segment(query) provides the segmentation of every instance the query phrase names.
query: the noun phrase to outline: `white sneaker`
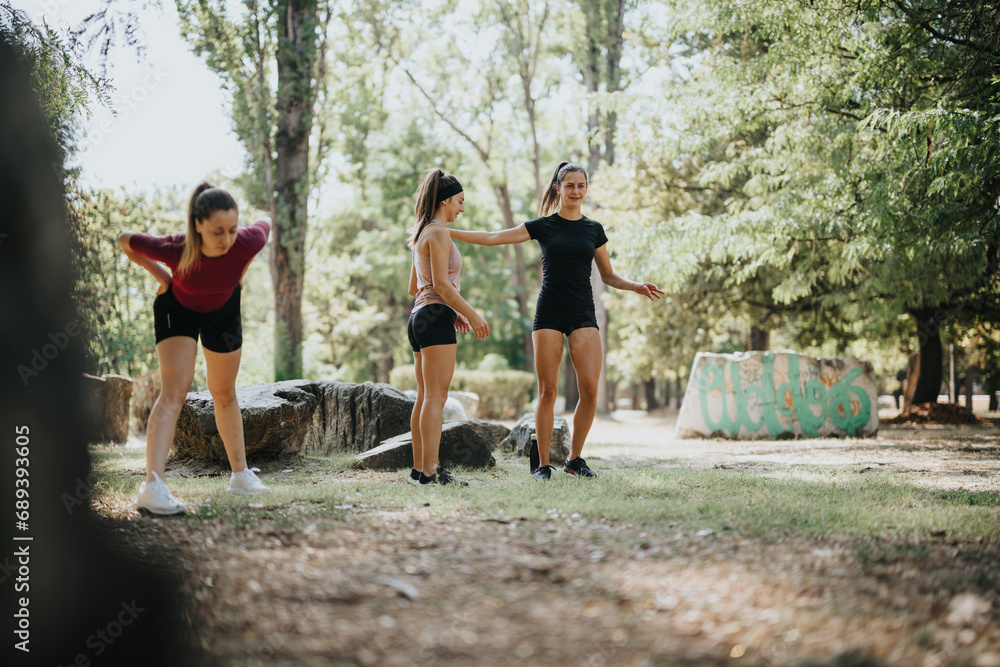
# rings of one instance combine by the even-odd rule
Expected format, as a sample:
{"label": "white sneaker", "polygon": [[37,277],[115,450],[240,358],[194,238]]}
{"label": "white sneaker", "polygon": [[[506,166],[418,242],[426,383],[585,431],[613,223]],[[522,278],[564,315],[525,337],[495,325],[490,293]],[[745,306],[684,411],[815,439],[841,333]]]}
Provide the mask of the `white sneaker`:
{"label": "white sneaker", "polygon": [[258,493],[269,493],[272,491],[270,487],[265,486],[252,470],[248,468],[240,472],[232,474],[227,492],[240,495],[252,495]]}
{"label": "white sneaker", "polygon": [[153,472],[154,482],[145,481],[140,485],[139,492],[136,502],[137,506],[157,515],[169,515],[186,512],[186,506],[171,495],[165,483],[157,474]]}

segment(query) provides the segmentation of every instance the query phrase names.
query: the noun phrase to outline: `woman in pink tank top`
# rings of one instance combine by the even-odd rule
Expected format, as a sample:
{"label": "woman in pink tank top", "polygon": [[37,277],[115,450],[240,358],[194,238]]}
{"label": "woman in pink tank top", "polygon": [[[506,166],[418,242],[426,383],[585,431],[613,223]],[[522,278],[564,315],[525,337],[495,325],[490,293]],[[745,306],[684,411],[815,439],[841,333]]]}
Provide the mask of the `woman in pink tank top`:
{"label": "woman in pink tank top", "polygon": [[117,240],[129,259],[149,271],[161,283],[153,304],[155,338],[162,388],[152,408],[147,427],[147,477],[138,490],[137,506],[155,514],[177,514],[187,508],[171,494],[162,478],[180,412],[193,380],[199,336],[204,350],[208,387],[214,402],[216,423],[233,471],[227,492],[244,495],[270,491],[247,465],[242,420],[235,384],[241,360],[242,330],[240,303],[242,277],[254,257],[266,244],[271,225],[260,219],[249,227],[239,228],[237,204],[229,193],[204,182],[196,188],[189,203],[187,233],[160,237],[124,231]]}
{"label": "woman in pink tank top", "polygon": [[438,461],[444,407],[455,366],[457,346],[456,329],[463,334],[473,330],[478,340],[489,336],[488,323],[460,296],[461,257],[446,227],[464,211],[464,192],[456,177],[433,168],[426,175],[416,195],[415,213],[417,221],[409,231],[409,244],[413,258],[408,293],[416,299],[406,328],[414,357],[417,386],[417,397],[411,416],[413,467],[408,481],[415,484],[448,483],[468,484],[454,478]]}

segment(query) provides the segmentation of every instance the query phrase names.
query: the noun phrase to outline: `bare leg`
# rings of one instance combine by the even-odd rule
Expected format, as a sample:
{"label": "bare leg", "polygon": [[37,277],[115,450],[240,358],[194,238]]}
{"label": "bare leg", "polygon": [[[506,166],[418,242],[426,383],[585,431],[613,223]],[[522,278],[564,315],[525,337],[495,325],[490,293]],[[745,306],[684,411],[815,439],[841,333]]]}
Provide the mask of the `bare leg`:
{"label": "bare leg", "polygon": [[574,413],[574,422],[570,459],[581,456],[583,447],[595,416],[597,401],[597,393],[602,361],[602,350],[599,330],[595,328],[582,328],[572,332],[569,337],[569,354],[577,374],[580,398]]}
{"label": "bare leg", "polygon": [[558,392],[558,375],[563,353],[563,333],[550,329],[541,329],[532,332],[535,361],[535,369],[538,381],[538,398],[535,414],[536,433],[539,453],[539,462],[541,466],[549,465],[549,457],[554,421],[554,407]]}
{"label": "bare leg", "polygon": [[153,472],[163,479],[167,459],[174,437],[178,417],[194,378],[195,362],[197,350],[197,342],[192,338],[184,336],[176,336],[161,341],[156,347],[160,370],[161,382],[161,391],[151,410],[147,425],[147,445],[146,449],[147,469],[146,482],[154,481]]}
{"label": "bare leg", "polygon": [[422,374],[422,356],[420,352],[414,352],[415,373],[417,382],[417,395],[410,419],[413,456],[413,467],[419,471],[422,467],[423,447],[420,431],[420,412],[422,408],[425,393]]}
{"label": "bare leg", "polygon": [[422,382],[424,389],[424,394],[419,419],[420,435],[422,446],[422,457],[420,469],[427,476],[434,474],[437,468],[443,417],[443,410],[454,371],[457,348],[456,344],[428,346],[421,351]]}
{"label": "bare leg", "polygon": [[204,349],[208,387],[214,402],[216,423],[226,451],[233,472],[241,472],[247,468],[242,418],[236,394],[236,378],[239,370],[241,358],[241,349],[232,352],[220,353]]}

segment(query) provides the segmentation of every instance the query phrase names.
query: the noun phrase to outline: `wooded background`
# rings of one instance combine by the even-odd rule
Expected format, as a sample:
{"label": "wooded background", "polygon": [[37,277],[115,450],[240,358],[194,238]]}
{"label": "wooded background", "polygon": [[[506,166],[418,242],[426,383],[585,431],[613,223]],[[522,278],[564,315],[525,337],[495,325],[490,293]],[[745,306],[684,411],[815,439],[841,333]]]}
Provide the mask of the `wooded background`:
{"label": "wooded background", "polygon": [[[412,218],[412,197],[425,170],[435,165],[457,175],[466,188],[466,211],[455,226],[476,229],[511,227],[535,216],[540,191],[562,158],[584,163],[592,178],[585,213],[606,225],[614,268],[624,276],[656,282],[669,293],[659,304],[595,285],[607,346],[605,407],[622,394],[653,408],[678,395],[696,351],[790,348],[810,354],[845,354],[873,361],[887,392],[912,353],[919,352],[919,378],[913,378],[913,403],[937,399],[949,344],[966,385],[998,390],[1000,300],[998,286],[1000,99],[1000,7],[970,0],[795,1],[791,2],[559,0],[201,2],[177,0],[183,35],[230,95],[233,129],[247,149],[241,173],[209,176],[235,193],[246,223],[255,210],[274,219],[271,242],[249,271],[243,302],[247,345],[240,383],[292,378],[388,381],[391,368],[411,361],[404,328],[412,301],[406,294],[410,257],[404,243]],[[151,308],[155,282],[121,255],[114,238],[125,229],[161,234],[181,231],[192,182],[159,192],[96,191],[79,186],[78,171],[64,169],[79,271],[76,299],[89,332],[92,371],[137,375],[155,368]],[[83,65],[80,52],[136,43],[140,23],[137,0],[115,0],[71,32],[38,25],[7,3],[0,3],[0,37],[14,46],[32,76],[54,135],[68,161],[74,153],[82,113],[107,101],[113,81]],[[489,340],[460,340],[458,361],[469,369],[531,369],[530,329],[540,277],[540,251],[533,243],[496,249],[464,245],[463,294],[492,324]],[[333,181],[346,193],[333,215],[317,215],[320,186]],[[575,401],[570,367],[562,387]]]}

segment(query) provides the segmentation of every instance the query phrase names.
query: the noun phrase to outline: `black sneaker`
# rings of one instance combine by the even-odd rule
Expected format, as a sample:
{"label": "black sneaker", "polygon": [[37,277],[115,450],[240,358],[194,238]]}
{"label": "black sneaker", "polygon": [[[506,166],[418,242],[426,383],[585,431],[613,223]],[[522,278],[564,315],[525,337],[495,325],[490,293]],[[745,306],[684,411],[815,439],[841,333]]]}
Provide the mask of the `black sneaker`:
{"label": "black sneaker", "polygon": [[411,484],[416,485],[420,483],[420,478],[421,472],[415,469],[412,469],[410,474],[406,481]]}
{"label": "black sneaker", "polygon": [[595,473],[588,467],[585,461],[582,457],[575,457],[577,458],[565,461],[564,472],[565,472],[575,476],[594,478],[596,477]]}
{"label": "black sneaker", "polygon": [[532,480],[538,480],[547,481],[551,479],[551,472],[554,468],[550,465],[542,465],[533,471],[532,476]]}
{"label": "black sneaker", "polygon": [[436,475],[432,475],[428,476],[421,472],[420,471],[418,482],[416,482],[420,485],[431,485],[436,483],[437,481]]}
{"label": "black sneaker", "polygon": [[462,486],[468,486],[468,482],[457,479],[449,472],[444,469],[441,466],[437,466],[436,471],[437,483],[444,485],[452,483],[458,484]]}

